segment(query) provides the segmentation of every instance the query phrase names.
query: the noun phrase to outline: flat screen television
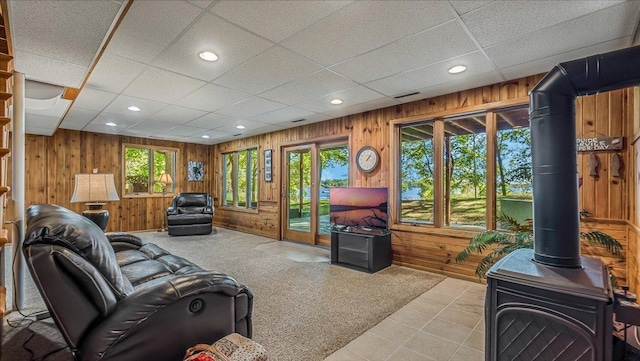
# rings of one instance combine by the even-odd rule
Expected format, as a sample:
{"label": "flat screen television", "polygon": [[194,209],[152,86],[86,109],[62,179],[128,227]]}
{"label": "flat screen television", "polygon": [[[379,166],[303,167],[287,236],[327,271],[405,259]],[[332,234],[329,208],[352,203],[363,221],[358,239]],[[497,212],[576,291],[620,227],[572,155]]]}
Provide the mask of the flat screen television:
{"label": "flat screen television", "polygon": [[330,222],[333,227],[343,227],[345,226],[363,229],[388,230],[388,188],[372,188],[346,187],[344,188],[330,188],[330,197],[329,204]]}

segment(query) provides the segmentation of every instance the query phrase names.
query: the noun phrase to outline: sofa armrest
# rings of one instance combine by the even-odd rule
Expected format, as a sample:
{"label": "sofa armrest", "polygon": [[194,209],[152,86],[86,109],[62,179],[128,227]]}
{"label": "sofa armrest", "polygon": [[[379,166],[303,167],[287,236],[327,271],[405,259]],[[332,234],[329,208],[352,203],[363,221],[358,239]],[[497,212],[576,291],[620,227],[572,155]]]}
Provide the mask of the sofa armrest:
{"label": "sofa armrest", "polygon": [[177,207],[171,207],[167,208],[167,215],[175,215],[179,214]]}
{"label": "sofa armrest", "polygon": [[209,206],[206,206],[203,211],[203,213],[208,214],[214,215],[213,214],[214,212],[213,207]]}
{"label": "sofa armrest", "polygon": [[144,245],[144,242],[138,237],[132,234],[124,233],[110,233],[106,235],[115,252],[119,252],[124,250],[133,249],[138,249]]}

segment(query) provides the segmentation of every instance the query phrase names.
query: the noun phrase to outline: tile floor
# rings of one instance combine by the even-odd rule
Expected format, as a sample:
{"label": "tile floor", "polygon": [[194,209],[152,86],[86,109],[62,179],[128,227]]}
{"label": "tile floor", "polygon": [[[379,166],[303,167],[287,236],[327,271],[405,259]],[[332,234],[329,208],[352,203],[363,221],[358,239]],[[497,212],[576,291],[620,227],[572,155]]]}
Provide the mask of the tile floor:
{"label": "tile floor", "polygon": [[[484,361],[484,302],[486,285],[450,278],[446,279],[409,303],[324,360],[327,361]],[[299,262],[330,262],[330,252],[329,248],[315,247],[287,241],[283,242],[272,242],[260,245],[256,248],[262,251]]]}
{"label": "tile floor", "polygon": [[336,352],[325,359],[325,361],[432,361],[484,361],[484,300],[486,286],[476,283],[451,278],[447,278]]}

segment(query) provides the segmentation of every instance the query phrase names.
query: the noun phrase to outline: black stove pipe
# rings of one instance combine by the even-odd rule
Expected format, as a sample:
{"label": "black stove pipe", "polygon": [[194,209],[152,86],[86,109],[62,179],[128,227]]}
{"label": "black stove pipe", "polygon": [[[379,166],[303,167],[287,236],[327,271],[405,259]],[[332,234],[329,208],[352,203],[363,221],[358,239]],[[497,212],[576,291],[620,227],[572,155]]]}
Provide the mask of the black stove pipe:
{"label": "black stove pipe", "polygon": [[623,88],[640,84],[640,46],[634,47],[563,63],[556,65],[530,92],[530,120],[533,176],[534,222],[534,260],[545,265],[568,268],[581,268],[580,255],[578,193],[575,100],[577,96],[586,95]]}

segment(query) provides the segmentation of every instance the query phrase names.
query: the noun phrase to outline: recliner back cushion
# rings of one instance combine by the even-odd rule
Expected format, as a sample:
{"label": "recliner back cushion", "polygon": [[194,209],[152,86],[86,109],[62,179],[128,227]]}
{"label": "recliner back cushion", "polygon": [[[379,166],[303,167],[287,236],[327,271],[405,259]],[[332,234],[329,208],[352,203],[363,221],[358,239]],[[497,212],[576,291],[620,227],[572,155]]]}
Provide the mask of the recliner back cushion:
{"label": "recliner back cushion", "polygon": [[122,298],[133,292],[133,287],[129,281],[122,273],[116,259],[114,251],[103,231],[97,225],[87,218],[60,206],[47,204],[37,204],[29,207],[27,213],[27,223],[26,238],[24,242],[25,247],[35,244],[51,244],[63,246],[85,259],[97,269],[118,297]]}
{"label": "recliner back cushion", "polygon": [[205,207],[207,204],[207,200],[208,194],[204,193],[182,193],[177,196],[176,203],[176,207]]}
{"label": "recliner back cushion", "polygon": [[178,209],[179,213],[186,214],[200,214],[204,212],[204,208],[206,207],[178,207]]}

